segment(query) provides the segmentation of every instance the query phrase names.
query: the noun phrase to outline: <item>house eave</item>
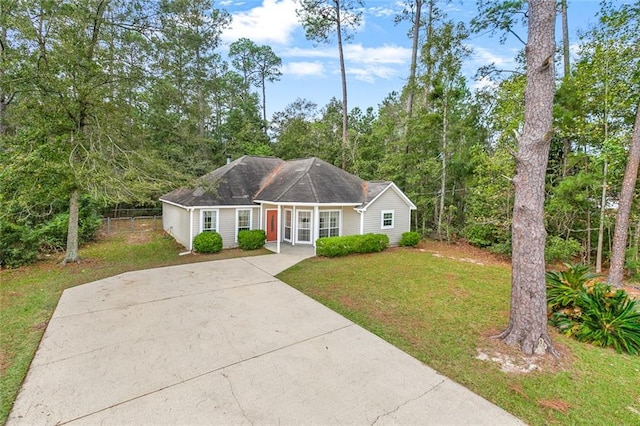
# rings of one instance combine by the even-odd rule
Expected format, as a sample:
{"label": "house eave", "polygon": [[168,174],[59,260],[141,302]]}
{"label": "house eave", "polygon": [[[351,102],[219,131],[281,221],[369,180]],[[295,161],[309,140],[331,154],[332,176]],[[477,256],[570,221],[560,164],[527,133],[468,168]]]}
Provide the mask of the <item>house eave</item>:
{"label": "house eave", "polygon": [[385,192],[391,188],[396,192],[405,203],[409,206],[410,210],[416,210],[417,208],[413,202],[404,194],[404,192],[399,189],[396,184],[390,181],[389,185],[378,194],[370,201],[365,204],[360,208],[356,209],[359,213],[367,210],[369,206],[375,203]]}
{"label": "house eave", "polygon": [[315,206],[324,207],[331,207],[358,206],[362,203],[333,203],[311,202],[286,202],[266,200],[255,200],[255,203],[264,204],[269,204],[279,206],[294,206],[311,207]]}

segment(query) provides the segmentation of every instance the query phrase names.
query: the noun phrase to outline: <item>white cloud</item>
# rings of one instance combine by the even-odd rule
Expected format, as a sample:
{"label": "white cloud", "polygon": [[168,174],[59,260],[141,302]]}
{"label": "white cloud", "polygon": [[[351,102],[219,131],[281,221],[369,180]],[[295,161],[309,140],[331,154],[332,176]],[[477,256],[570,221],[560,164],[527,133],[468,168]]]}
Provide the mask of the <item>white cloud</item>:
{"label": "white cloud", "polygon": [[284,64],[282,70],[283,74],[293,75],[297,77],[318,76],[324,76],[324,65],[319,62],[306,62],[302,61],[300,62],[291,62]]}
{"label": "white cloud", "polygon": [[393,78],[397,75],[397,71],[391,67],[381,66],[368,66],[366,67],[355,67],[347,69],[347,73],[354,76],[355,79],[369,83],[373,83],[379,79],[389,79]]}
{"label": "white cloud", "polygon": [[[360,64],[404,64],[409,62],[411,49],[392,45],[385,45],[378,47],[365,47],[360,44],[349,44],[344,47],[345,61]],[[337,48],[333,46],[325,46],[320,48],[292,48],[279,51],[279,55],[283,57],[290,57],[313,58],[338,59],[338,55]]]}
{"label": "white cloud", "polygon": [[488,65],[492,63],[496,65],[496,67],[513,66],[515,63],[514,58],[517,53],[512,50],[514,49],[499,49],[503,51],[494,50],[490,50],[486,48],[478,46],[472,46],[473,50],[471,57],[473,62],[479,66]]}
{"label": "white cloud", "polygon": [[278,44],[285,45],[291,42],[291,33],[300,25],[296,15],[295,10],[297,6],[295,0],[263,0],[261,5],[245,11],[232,13],[232,22],[231,27],[223,32],[222,37],[225,42],[233,42],[241,38],[248,38],[258,44]]}
{"label": "white cloud", "polygon": [[398,12],[395,10],[391,8],[387,7],[369,7],[367,10],[367,14],[377,18],[379,17],[383,17],[385,18],[390,17],[394,17]]}
{"label": "white cloud", "polygon": [[344,47],[345,59],[358,63],[377,64],[402,64],[408,62],[410,57],[411,49],[403,47],[391,45],[385,45],[378,47],[364,47],[360,44],[351,44]]}

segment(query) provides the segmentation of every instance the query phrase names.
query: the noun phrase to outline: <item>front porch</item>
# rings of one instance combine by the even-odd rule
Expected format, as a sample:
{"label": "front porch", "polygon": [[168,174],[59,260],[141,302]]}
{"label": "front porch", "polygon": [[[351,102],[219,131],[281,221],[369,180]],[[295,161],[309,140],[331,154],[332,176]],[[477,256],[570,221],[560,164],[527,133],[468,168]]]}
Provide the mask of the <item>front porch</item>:
{"label": "front porch", "polygon": [[[280,242],[280,254],[286,254],[299,255],[307,257],[315,257],[315,246],[308,244],[303,244],[293,245],[289,243],[285,242]],[[277,253],[277,242],[267,242],[264,247],[272,252]]]}

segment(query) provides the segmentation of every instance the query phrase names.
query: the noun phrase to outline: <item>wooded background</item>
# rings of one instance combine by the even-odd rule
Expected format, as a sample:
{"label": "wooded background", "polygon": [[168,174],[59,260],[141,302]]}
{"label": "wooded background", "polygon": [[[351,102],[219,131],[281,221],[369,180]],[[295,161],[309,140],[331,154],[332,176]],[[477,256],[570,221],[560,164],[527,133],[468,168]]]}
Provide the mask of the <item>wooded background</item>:
{"label": "wooded background", "polygon": [[[228,59],[220,54],[220,35],[232,17],[208,0],[118,0],[34,1],[0,0],[0,250],[4,267],[35,259],[38,249],[69,247],[67,233],[70,214],[73,223],[75,201],[81,240],[89,238],[101,210],[119,205],[152,206],[161,194],[223,165],[227,156],[271,155],[286,159],[317,156],[365,179],[392,179],[418,206],[412,226],[424,235],[442,239],[466,238],[472,244],[500,253],[510,254],[516,146],[523,127],[525,74],[524,54],[519,55],[519,69],[501,70],[488,66],[477,72],[492,79],[495,84],[473,92],[460,67],[470,52],[466,41],[475,32],[495,31],[497,44],[501,35],[526,39],[526,34],[515,34],[516,23],[526,20],[526,1],[479,2],[479,15],[468,25],[448,19],[445,0],[407,0],[405,13],[395,18],[412,21],[413,58],[406,83],[376,107],[347,109],[347,79],[343,78],[343,96],[320,106],[307,99],[293,99],[285,109],[267,117],[268,84],[280,78],[281,61],[270,48],[243,38],[232,44]],[[546,178],[545,223],[547,234],[547,260],[581,260],[602,269],[609,262],[619,197],[628,160],[640,94],[640,4],[602,3],[598,25],[570,41],[566,33],[554,59],[558,65],[550,157]],[[364,1],[301,1],[299,15],[310,39],[342,46],[359,23],[358,12]],[[627,229],[626,269],[632,276],[640,272],[640,215],[636,186]],[[563,0],[557,11],[571,21],[571,11]],[[569,45],[578,46],[570,58]]]}

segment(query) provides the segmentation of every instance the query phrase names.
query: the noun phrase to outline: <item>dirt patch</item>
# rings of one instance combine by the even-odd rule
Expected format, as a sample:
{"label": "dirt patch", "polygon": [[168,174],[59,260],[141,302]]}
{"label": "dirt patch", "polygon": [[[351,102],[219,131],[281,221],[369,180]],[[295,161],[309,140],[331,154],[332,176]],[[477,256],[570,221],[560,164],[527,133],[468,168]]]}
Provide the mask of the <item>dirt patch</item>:
{"label": "dirt patch", "polygon": [[480,265],[501,265],[506,266],[510,265],[510,259],[489,252],[473,246],[463,241],[451,242],[452,243],[429,240],[424,240],[418,246],[416,250],[427,252],[432,254],[437,257],[441,257]]}
{"label": "dirt patch", "polygon": [[551,354],[525,356],[518,347],[505,345],[502,341],[494,337],[499,334],[499,330],[490,330],[482,334],[482,342],[480,346],[476,351],[476,358],[482,361],[493,362],[499,365],[502,372],[514,374],[525,374],[539,372],[554,372],[566,371],[570,369],[573,362],[573,356],[569,350],[554,339],[554,347],[560,356],[555,356]]}

